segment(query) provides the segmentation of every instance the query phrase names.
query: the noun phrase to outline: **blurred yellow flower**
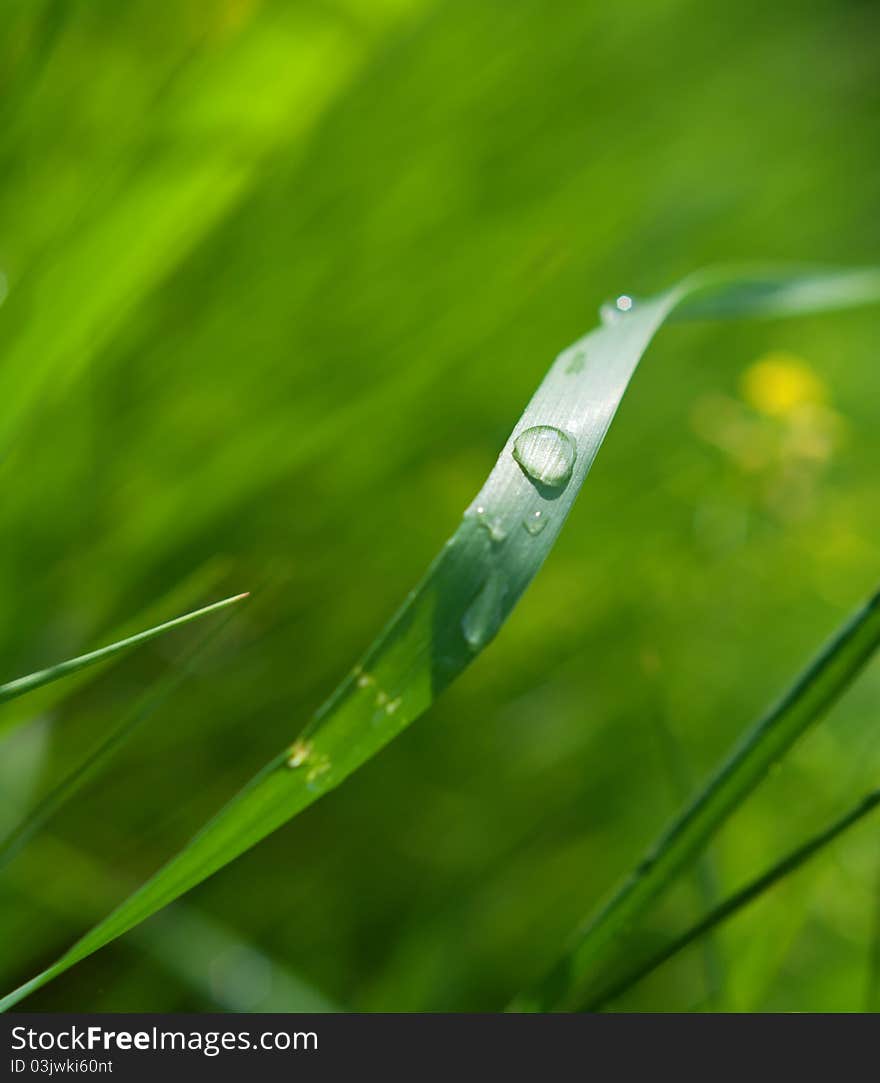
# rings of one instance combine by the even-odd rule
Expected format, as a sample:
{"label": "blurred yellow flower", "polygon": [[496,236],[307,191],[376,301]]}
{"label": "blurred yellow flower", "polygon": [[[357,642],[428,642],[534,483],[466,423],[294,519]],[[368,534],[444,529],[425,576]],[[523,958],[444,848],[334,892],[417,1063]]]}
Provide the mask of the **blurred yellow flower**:
{"label": "blurred yellow flower", "polygon": [[771,352],[748,367],[743,374],[741,385],[743,397],[752,407],[768,416],[785,417],[804,406],[824,404],[827,398],[825,385],[804,360],[792,354],[783,352]]}

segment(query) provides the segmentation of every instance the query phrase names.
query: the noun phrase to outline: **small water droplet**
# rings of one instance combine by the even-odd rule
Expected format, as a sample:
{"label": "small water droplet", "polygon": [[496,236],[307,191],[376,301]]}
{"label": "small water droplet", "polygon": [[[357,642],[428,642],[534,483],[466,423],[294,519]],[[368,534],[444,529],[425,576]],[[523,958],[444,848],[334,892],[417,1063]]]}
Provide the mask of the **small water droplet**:
{"label": "small water droplet", "polygon": [[374,683],[374,679],[371,675],[362,672],[358,676],[356,681],[357,687],[362,689],[368,687]]}
{"label": "small water droplet", "polygon": [[632,310],[635,304],[634,299],[629,295],[623,294],[616,298],[614,302],[606,302],[600,308],[599,313],[602,323],[608,324],[617,322],[621,317]]}
{"label": "small water droplet", "polygon": [[505,578],[499,570],[492,569],[479,592],[462,618],[462,633],[469,647],[475,652],[485,646],[498,630],[502,621],[502,604],[506,588]]}
{"label": "small water droplet", "polygon": [[311,742],[306,740],[298,739],[289,748],[286,762],[288,767],[294,769],[300,767],[308,758],[311,752],[312,748]]}
{"label": "small water droplet", "polygon": [[496,543],[503,542],[507,535],[507,533],[502,523],[499,519],[491,519],[483,517],[480,521],[480,525],[484,527],[488,533],[491,540]]}
{"label": "small water droplet", "polygon": [[537,510],[523,520],[523,526],[529,534],[534,536],[540,533],[544,529],[547,524],[547,517],[541,510]]}
{"label": "small water droplet", "polygon": [[402,702],[401,697],[396,697],[396,698],[388,702],[385,707],[386,713],[390,715],[397,711]]}
{"label": "small water droplet", "polygon": [[385,692],[380,690],[377,694],[376,699],[376,705],[379,707],[385,707],[388,702],[388,696]]}
{"label": "small water droplet", "polygon": [[475,509],[476,517],[479,525],[487,531],[491,540],[496,543],[504,541],[507,535],[507,531],[501,519],[496,517],[489,516],[486,511],[484,505],[478,505]]}
{"label": "small water droplet", "polygon": [[513,456],[527,476],[533,481],[551,488],[560,488],[566,484],[571,475],[577,454],[574,440],[566,433],[552,426],[540,425],[525,430],[516,439],[513,450]]}

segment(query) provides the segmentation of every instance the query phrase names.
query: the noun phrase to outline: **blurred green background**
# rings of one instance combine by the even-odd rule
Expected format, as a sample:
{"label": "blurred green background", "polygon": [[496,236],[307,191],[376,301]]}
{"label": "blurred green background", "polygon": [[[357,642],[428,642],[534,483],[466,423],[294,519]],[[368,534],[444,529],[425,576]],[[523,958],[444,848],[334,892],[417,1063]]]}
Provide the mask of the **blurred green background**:
{"label": "blurred green background", "polygon": [[[47,963],[178,848],[302,724],[365,647],[450,534],[554,354],[594,324],[599,303],[621,292],[645,295],[710,262],[773,260],[875,263],[880,241],[880,10],[860,0],[547,4],[538,0],[114,1],[5,0],[0,37],[0,262],[8,295],[0,311],[0,681],[12,678],[233,591],[255,592],[199,655],[207,626],[191,625],[97,674],[7,706],[0,716],[0,827],[10,827],[165,675],[190,659],[188,674],[101,775],[0,874],[0,967],[4,992]],[[551,962],[570,930],[631,865],[688,791],[876,581],[879,567],[877,309],[801,320],[671,327],[650,350],[557,548],[497,641],[424,718],[348,783],[157,918],[80,965],[26,1002],[39,1010],[284,1009],[318,1004],[309,988],[358,1011],[496,1010]],[[870,820],[699,948],[668,964],[615,1006],[651,1010],[862,1010],[868,1007],[880,857],[877,823]],[[710,855],[720,891],[732,889],[877,784],[880,669],[875,665],[724,829]],[[662,903],[641,932],[646,944],[683,928],[706,904],[692,879]]]}

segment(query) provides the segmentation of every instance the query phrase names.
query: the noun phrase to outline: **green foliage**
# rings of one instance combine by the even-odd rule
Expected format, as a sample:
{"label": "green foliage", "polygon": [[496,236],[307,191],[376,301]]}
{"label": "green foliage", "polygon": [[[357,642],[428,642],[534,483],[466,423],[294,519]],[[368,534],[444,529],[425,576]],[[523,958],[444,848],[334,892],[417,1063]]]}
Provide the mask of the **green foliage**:
{"label": "green foliage", "polygon": [[585,1004],[586,1010],[596,1011],[623,994],[633,985],[647,976],[658,967],[732,917],[786,877],[794,872],[842,834],[874,810],[880,803],[880,791],[873,791],[829,826],[780,860],[772,867],[716,906],[712,907],[703,918],[631,972],[617,979],[614,984],[589,999]]}
{"label": "green foliage", "polygon": [[[653,846],[603,908],[576,937],[572,947],[535,991],[516,1000],[514,1010],[546,1011],[583,1004],[583,988],[603,948],[630,929],[647,906],[670,885],[683,868],[703,849],[718,829],[812,723],[819,719],[848,687],[880,645],[880,597],[879,593],[835,636],[775,706],[763,716],[743,738],[713,776]],[[857,815],[844,817],[844,828],[859,819]],[[876,803],[870,798],[865,811]]]}
{"label": "green foliage", "polygon": [[[0,874],[1,988],[18,986],[144,882],[298,733],[428,563],[486,473],[551,354],[590,325],[598,301],[627,292],[638,300],[699,265],[747,260],[853,266],[874,263],[877,34],[865,4],[826,2],[708,8],[691,0],[598,7],[418,0],[151,4],[10,2],[1,45],[4,121],[0,135],[0,269],[9,292],[0,310],[2,679],[120,638],[246,585],[256,593],[163,701]],[[880,448],[874,396],[878,312],[669,327],[641,366],[598,465],[541,575],[492,646],[423,717],[342,786],[191,893],[185,906],[353,1009],[497,1009],[546,967],[570,930],[628,869],[671,811],[653,720],[661,715],[698,778],[876,579],[880,520],[874,467]],[[726,981],[718,1003],[739,1010],[842,1010],[865,1005],[878,857],[869,832],[857,832],[824,855],[717,932]],[[193,652],[187,628],[4,705],[0,714],[0,831],[6,838]],[[722,898],[877,783],[875,666],[712,841]],[[200,1010],[217,1002],[141,946],[147,922],[32,996],[28,1008]],[[684,955],[626,993],[620,1008],[685,1009],[705,1001],[702,968]],[[703,906],[682,883],[642,919],[640,948],[689,928]],[[81,873],[73,853],[106,875],[89,907],[75,902]]]}

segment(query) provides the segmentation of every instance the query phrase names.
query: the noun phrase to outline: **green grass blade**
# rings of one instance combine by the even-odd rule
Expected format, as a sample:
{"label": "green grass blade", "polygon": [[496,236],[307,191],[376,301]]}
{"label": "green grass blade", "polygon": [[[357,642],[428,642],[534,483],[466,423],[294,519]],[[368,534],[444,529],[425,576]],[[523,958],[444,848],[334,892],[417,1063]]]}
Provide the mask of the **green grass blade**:
{"label": "green grass blade", "polygon": [[173,629],[234,604],[249,596],[245,593],[228,598],[179,617],[91,652],[7,683],[0,686],[0,703],[14,699],[85,668],[104,661],[118,654],[156,638]]}
{"label": "green grass blade", "polygon": [[652,847],[597,915],[578,932],[566,954],[537,987],[516,999],[511,1006],[512,1011],[542,1011],[577,1007],[582,990],[600,953],[618,937],[703,849],[708,841],[810,724],[820,718],[846,689],[880,645],[880,594],[876,594],[830,641],[778,703],[757,722],[705,786]]}
{"label": "green grass blade", "polygon": [[[197,600],[217,592],[217,585],[227,577],[230,571],[229,560],[216,558],[197,568],[162,594],[152,598],[148,604],[122,622],[116,621],[109,625],[107,637],[113,641],[125,639],[136,631],[138,627],[154,625],[166,613],[191,610]],[[27,724],[36,716],[51,714],[69,696],[79,693],[100,677],[106,668],[123,656],[119,655],[106,661],[79,671],[66,677],[64,681],[45,685],[29,694],[27,698],[16,701],[8,701],[0,713],[0,739],[19,726]],[[109,614],[103,614],[104,623],[110,619]]]}
{"label": "green grass blade", "polygon": [[157,711],[165,701],[190,674],[194,666],[232,618],[230,614],[206,634],[199,643],[181,663],[175,666],[127,711],[119,722],[89,753],[84,760],[58,782],[13,829],[0,839],[0,869],[90,780],[94,777],[145,721]]}
{"label": "green grass blade", "polygon": [[873,902],[873,911],[872,934],[869,956],[866,995],[865,1011],[873,1013],[880,1013],[880,872],[876,876]]}
{"label": "green grass blade", "polygon": [[633,986],[683,950],[732,917],[786,877],[793,873],[843,833],[866,816],[880,804],[880,790],[875,790],[830,825],[782,858],[769,869],[712,909],[700,920],[623,977],[586,1003],[584,1010],[597,1011],[624,994]]}
{"label": "green grass blade", "polygon": [[[694,789],[690,769],[684,749],[676,734],[667,723],[664,713],[658,712],[654,719],[664,764],[673,789],[675,806],[686,801]],[[703,945],[703,966],[706,998],[705,1003],[716,1003],[720,1001],[725,979],[723,962],[714,939],[708,936]],[[701,909],[710,910],[717,904],[719,895],[716,871],[710,854],[703,854],[694,869],[694,883],[702,905]]]}
{"label": "green grass blade", "polygon": [[[0,1002],[4,1010],[201,882],[336,786],[414,721],[491,641],[546,558],[592,464],[638,362],[662,323],[690,298],[720,303],[729,291],[755,282],[756,311],[768,311],[767,293],[775,287],[785,312],[789,292],[809,277],[814,307],[824,308],[821,281],[837,304],[842,272],[796,272],[735,276],[713,272],[696,275],[658,296],[605,312],[602,325],[559,354],[513,431],[489,477],[427,573],[361,661],[343,680],[293,745],[279,754],[149,881],[45,971]],[[513,456],[519,436],[536,426],[552,426],[568,435],[559,443],[531,445],[532,481]],[[880,298],[880,272],[852,272],[876,275],[876,292],[860,291],[852,303]],[[577,455],[564,471],[559,466],[572,446]],[[749,312],[748,298],[739,298],[739,312]]]}
{"label": "green grass blade", "polygon": [[[169,975],[221,1010],[299,1013],[337,1013],[344,1009],[276,957],[268,956],[261,948],[201,909],[182,902],[132,931],[131,943]],[[8,872],[13,887],[31,907],[51,912],[66,926],[105,911],[124,889],[125,881],[89,854],[49,833],[43,835]],[[234,980],[236,969],[265,977],[265,994],[255,1002],[245,983]],[[65,869],[66,888],[63,897],[46,890],[45,871],[47,867]]]}
{"label": "green grass blade", "polygon": [[704,272],[688,280],[689,294],[679,307],[675,315],[677,319],[715,319],[747,315],[751,317],[768,317],[791,316],[843,309],[876,300],[880,283],[880,268],[869,267],[858,269],[840,269],[835,271],[803,269],[798,273],[783,277],[759,268],[745,275],[741,270],[723,268]]}

